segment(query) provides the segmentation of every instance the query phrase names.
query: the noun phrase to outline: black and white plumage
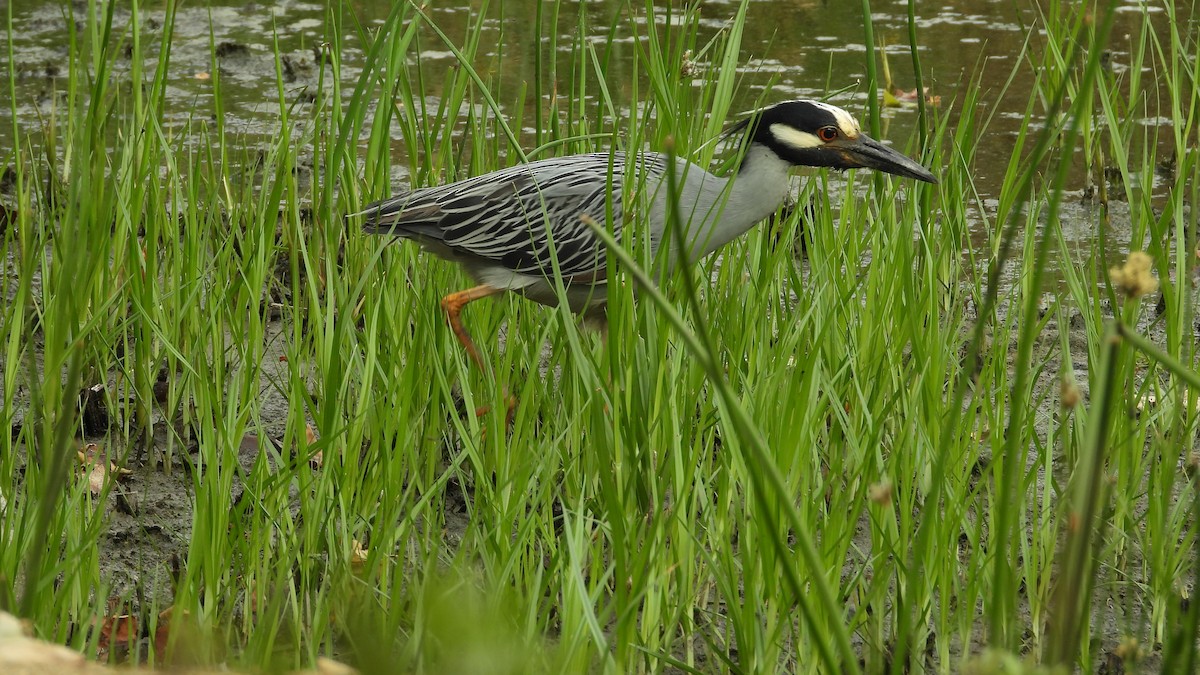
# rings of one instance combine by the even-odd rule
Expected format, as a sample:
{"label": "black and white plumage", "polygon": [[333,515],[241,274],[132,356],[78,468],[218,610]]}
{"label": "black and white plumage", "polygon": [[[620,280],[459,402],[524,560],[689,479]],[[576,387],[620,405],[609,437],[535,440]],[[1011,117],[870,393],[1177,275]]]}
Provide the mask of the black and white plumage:
{"label": "black and white plumage", "polygon": [[[553,305],[555,296],[550,279],[554,272],[553,256],[557,255],[558,271],[568,286],[591,285],[605,277],[606,251],[582,216],[603,224],[610,209],[615,223],[623,223],[623,194],[625,186],[625,153],[588,154],[542,160],[511,167],[447,185],[417,190],[368,207],[365,230],[372,233],[393,234],[418,241],[431,251],[462,264],[478,282],[501,289],[523,291],[536,299]],[[666,156],[655,153],[639,155],[636,172],[656,184],[666,175]],[[603,293],[597,293],[596,300],[603,301]]]}
{"label": "black and white plumage", "polygon": [[[626,227],[623,209],[626,188],[636,187],[640,200],[634,203],[644,216],[653,254],[661,244],[675,245],[675,236],[666,236],[668,156],[653,152],[640,153],[626,172],[627,154],[615,152],[548,159],[511,167],[447,185],[419,189],[370,205],[363,212],[366,232],[415,240],[436,254],[461,263],[481,286],[445,297],[443,305],[458,336],[478,363],[478,355],[458,320],[458,311],[471,300],[504,291],[515,291],[544,304],[558,304],[554,278],[562,278],[572,310],[585,311],[604,306],[607,252],[586,221],[608,223],[620,241]],[[864,135],[855,119],[842,108],[815,101],[795,100],[776,104],[755,112],[729,130],[727,136],[744,133],[744,153],[739,170],[733,176],[717,176],[684,159],[676,158],[679,213],[685,227],[686,260],[691,263],[720,248],[775,212],[787,197],[792,167],[869,168],[936,184],[936,178],[920,164]],[[681,253],[672,249],[663,260],[675,265]]]}
{"label": "black and white plumage", "polygon": [[[613,229],[619,241],[624,230],[623,198],[627,180],[644,183],[648,233],[653,247],[672,238],[663,236],[667,220],[666,155],[649,152],[640,154],[627,176],[625,153],[615,152],[553,158],[511,167],[450,184],[420,189],[368,205],[364,230],[416,240],[433,252],[462,264],[479,283],[498,290],[514,290],[545,304],[555,304],[553,255],[557,256],[558,268],[574,310],[604,303],[605,249],[583,217],[605,224],[611,207]],[[934,183],[937,179],[920,165],[863,134],[852,116],[840,108],[819,102],[802,100],[782,103],[757,111],[728,131],[727,136],[745,131],[748,143],[737,175],[722,178],[677,157],[679,201],[692,263],[722,246],[774,213],[786,198],[792,166],[829,167],[839,169],[866,167]],[[679,259],[674,250],[667,260]]]}

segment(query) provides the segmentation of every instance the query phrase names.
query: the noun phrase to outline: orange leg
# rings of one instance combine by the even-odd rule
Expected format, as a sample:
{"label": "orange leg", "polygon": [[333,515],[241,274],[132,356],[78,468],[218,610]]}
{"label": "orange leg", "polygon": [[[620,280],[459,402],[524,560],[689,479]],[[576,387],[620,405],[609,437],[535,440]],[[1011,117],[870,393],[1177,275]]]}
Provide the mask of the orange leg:
{"label": "orange leg", "polygon": [[[489,370],[482,360],[478,350],[462,322],[460,314],[466,305],[476,300],[500,293],[504,290],[486,285],[480,285],[472,288],[447,295],[441,301],[441,305],[447,316],[448,321],[457,338],[463,346],[471,360],[484,372]],[[512,415],[516,402],[516,398],[506,393],[507,405],[506,423],[511,423]],[[489,410],[491,406],[481,406],[475,411],[477,416],[481,416]]]}
{"label": "orange leg", "polygon": [[482,370],[487,371],[479,353],[470,336],[462,323],[460,315],[463,308],[472,301],[498,294],[504,290],[485,285],[480,285],[472,288],[447,295],[441,301],[441,305],[447,316],[448,321],[457,338],[463,346],[474,363]]}

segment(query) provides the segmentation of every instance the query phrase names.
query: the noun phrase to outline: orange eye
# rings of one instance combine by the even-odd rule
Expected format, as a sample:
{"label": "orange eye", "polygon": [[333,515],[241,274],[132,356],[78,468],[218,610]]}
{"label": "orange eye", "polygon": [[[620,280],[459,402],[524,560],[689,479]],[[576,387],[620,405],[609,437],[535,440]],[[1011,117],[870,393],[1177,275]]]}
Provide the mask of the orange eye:
{"label": "orange eye", "polygon": [[828,126],[818,129],[818,136],[822,141],[827,143],[836,140],[839,136],[839,131],[837,127],[833,126]]}

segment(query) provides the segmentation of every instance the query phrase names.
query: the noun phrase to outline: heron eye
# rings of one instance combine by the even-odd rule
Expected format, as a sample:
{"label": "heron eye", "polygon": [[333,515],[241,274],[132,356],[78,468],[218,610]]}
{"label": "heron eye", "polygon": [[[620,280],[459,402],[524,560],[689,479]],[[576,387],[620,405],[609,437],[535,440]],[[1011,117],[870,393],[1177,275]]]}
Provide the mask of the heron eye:
{"label": "heron eye", "polygon": [[836,140],[839,136],[839,131],[837,127],[833,126],[828,126],[818,129],[818,136],[822,141],[827,143]]}

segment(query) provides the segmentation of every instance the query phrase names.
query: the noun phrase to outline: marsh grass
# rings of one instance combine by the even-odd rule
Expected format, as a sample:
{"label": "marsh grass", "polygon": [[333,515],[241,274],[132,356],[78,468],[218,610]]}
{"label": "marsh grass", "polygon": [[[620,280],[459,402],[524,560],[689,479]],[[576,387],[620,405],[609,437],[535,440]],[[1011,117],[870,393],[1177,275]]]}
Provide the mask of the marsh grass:
{"label": "marsh grass", "polygon": [[[572,5],[538,2],[536,73],[528,83],[493,77],[505,54],[481,43],[486,18],[504,9],[481,4],[464,36],[450,36],[414,3],[398,3],[376,29],[336,3],[328,9],[326,62],[310,106],[294,105],[275,42],[279,133],[254,154],[226,127],[217,46],[212,40],[212,94],[183,130],[163,123],[174,2],[151,32],[136,1],[124,26],[112,4],[88,3],[60,101],[35,132],[14,123],[4,161],[15,170],[14,219],[0,235],[4,267],[2,433],[0,606],[30,619],[41,637],[94,652],[100,639],[93,620],[132,606],[147,636],[169,621],[167,643],[134,642],[134,657],[157,663],[229,663],[251,668],[294,668],[331,654],[371,671],[512,672],[644,671],[836,672],[986,668],[1008,660],[1093,670],[1102,659],[1138,663],[1132,637],[1161,672],[1187,672],[1195,662],[1199,602],[1184,603],[1197,575],[1196,400],[1193,278],[1197,173],[1194,29],[1173,19],[1165,34],[1149,25],[1129,40],[1130,68],[1118,74],[1101,66],[1111,6],[1051,2],[1017,66],[1039,72],[993,213],[976,213],[975,146],[993,119],[980,115],[977,86],[945,108],[922,107],[920,137],[907,148],[939,168],[940,186],[808,172],[792,210],[657,289],[641,277],[653,264],[637,236],[615,249],[604,338],[568,314],[507,297],[471,305],[465,317],[493,368],[475,370],[443,323],[439,297],[469,283],[453,266],[358,232],[353,212],[391,191],[394,162],[420,187],[555,153],[649,147],[731,166],[737,151],[710,142],[744,104],[736,69],[747,2],[712,41],[701,40],[696,6],[631,5],[636,72],[612,76],[612,40],[625,24],[594,25]],[[80,390],[97,384],[118,421],[95,438],[119,461],[149,472],[182,473],[193,514],[180,560],[146,558],[135,584],[108,579],[99,551],[117,484],[93,496],[75,468]],[[1111,201],[1127,202],[1132,231],[1116,248],[1151,254],[1164,303],[1117,295],[1109,281]],[[1095,243],[1080,252],[1068,244],[1058,223],[1069,164],[1081,158],[1097,187]],[[1169,117],[1175,174],[1157,193],[1148,190],[1164,150],[1138,118]],[[416,65],[423,49],[451,50],[459,63],[437,77]],[[504,407],[507,391],[519,398],[511,425],[476,406]],[[986,261],[969,245],[976,218],[987,224]],[[305,188],[296,175],[308,156],[319,180]],[[1045,277],[1053,254],[1064,260],[1058,285]],[[130,72],[113,77],[118,52],[129,49]],[[366,45],[353,71],[341,59],[353,45]],[[1123,188],[1108,192],[1104,169],[1112,164]],[[1131,414],[1148,392],[1159,402]]]}

